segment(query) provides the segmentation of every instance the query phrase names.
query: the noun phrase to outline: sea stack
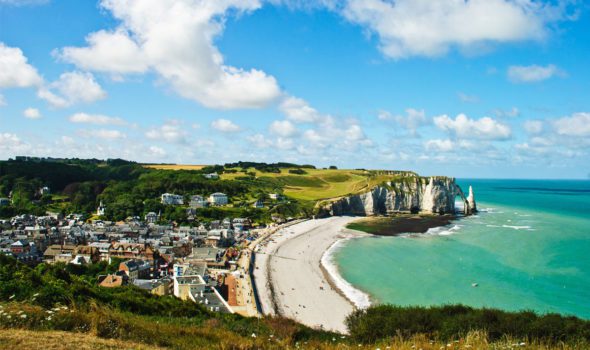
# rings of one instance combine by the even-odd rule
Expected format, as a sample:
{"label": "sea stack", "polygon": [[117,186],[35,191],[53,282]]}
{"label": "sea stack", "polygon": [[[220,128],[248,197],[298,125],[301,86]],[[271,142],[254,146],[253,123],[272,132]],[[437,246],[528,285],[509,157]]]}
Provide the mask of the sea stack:
{"label": "sea stack", "polygon": [[474,213],[477,212],[476,203],[473,191],[472,186],[469,186],[469,193],[467,199],[467,204],[469,207],[469,211],[470,213]]}

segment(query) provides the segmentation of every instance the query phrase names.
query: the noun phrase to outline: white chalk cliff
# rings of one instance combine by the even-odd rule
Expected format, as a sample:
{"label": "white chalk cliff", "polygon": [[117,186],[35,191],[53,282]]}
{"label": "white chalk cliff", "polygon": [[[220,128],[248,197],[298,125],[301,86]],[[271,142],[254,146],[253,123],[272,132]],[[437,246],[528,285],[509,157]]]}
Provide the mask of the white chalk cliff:
{"label": "white chalk cliff", "polygon": [[455,182],[455,178],[443,177],[431,177],[427,178],[415,176],[410,176],[397,181],[388,182],[373,188],[367,192],[340,198],[325,204],[319,210],[324,215],[362,215],[366,216],[377,215],[388,215],[403,212],[438,214],[455,214],[455,199],[458,195],[464,203],[464,213],[468,215],[476,212],[476,206],[472,188],[469,189],[469,197],[466,198],[462,190]]}

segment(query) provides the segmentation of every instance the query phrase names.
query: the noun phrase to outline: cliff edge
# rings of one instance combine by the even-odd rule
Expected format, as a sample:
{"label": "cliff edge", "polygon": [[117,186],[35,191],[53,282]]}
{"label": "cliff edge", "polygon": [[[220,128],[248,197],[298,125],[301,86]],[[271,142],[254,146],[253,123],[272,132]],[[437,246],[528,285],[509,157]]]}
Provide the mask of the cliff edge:
{"label": "cliff edge", "polygon": [[366,192],[339,198],[324,204],[320,205],[320,215],[359,215],[363,216],[384,215],[389,215],[397,213],[456,214],[455,202],[456,197],[460,197],[463,204],[463,213],[468,216],[476,211],[476,205],[472,187],[469,188],[469,194],[468,198],[456,183],[454,178],[444,177],[428,177],[409,176],[390,181],[377,186]]}

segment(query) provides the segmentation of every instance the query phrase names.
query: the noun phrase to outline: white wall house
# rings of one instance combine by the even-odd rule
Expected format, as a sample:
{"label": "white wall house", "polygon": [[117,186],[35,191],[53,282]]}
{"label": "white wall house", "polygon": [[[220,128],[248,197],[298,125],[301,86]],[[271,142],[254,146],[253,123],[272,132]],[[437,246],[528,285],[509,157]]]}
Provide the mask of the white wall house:
{"label": "white wall house", "polygon": [[226,194],[221,193],[217,192],[218,193],[214,193],[209,196],[209,203],[212,205],[216,205],[218,206],[223,205],[227,205],[228,203],[228,198]]}
{"label": "white wall house", "polygon": [[105,214],[106,206],[104,206],[102,201],[100,201],[100,204],[97,209],[97,216],[104,216]]}
{"label": "white wall house", "polygon": [[206,174],[202,175],[206,178],[209,179],[219,179],[219,175],[215,172],[214,173]]}
{"label": "white wall house", "polygon": [[190,205],[191,208],[201,208],[206,207],[208,203],[206,199],[202,196],[198,195],[193,195],[195,196],[191,196]]}
{"label": "white wall house", "polygon": [[161,203],[167,205],[180,205],[184,204],[183,197],[184,196],[174,194],[166,193],[161,195]]}

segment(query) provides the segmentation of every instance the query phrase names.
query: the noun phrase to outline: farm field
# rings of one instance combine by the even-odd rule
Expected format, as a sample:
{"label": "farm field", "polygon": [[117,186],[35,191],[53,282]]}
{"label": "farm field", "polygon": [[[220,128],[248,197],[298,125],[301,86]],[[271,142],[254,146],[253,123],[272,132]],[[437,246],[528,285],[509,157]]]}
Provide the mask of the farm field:
{"label": "farm field", "polygon": [[[351,194],[361,192],[370,188],[375,185],[391,179],[391,176],[383,175],[377,175],[372,172],[364,170],[330,169],[305,169],[306,174],[301,175],[289,173],[289,169],[282,168],[280,173],[261,172],[255,169],[251,168],[247,171],[260,179],[268,178],[277,181],[284,186],[284,194],[295,199],[310,201],[315,201],[341,197]],[[234,169],[241,172],[236,173],[226,173],[221,175],[222,179],[230,180],[244,175],[241,169]]]}
{"label": "farm field", "polygon": [[147,165],[142,165],[146,168],[161,170],[200,170],[207,166],[208,165],[193,165],[171,164],[145,164]]}

